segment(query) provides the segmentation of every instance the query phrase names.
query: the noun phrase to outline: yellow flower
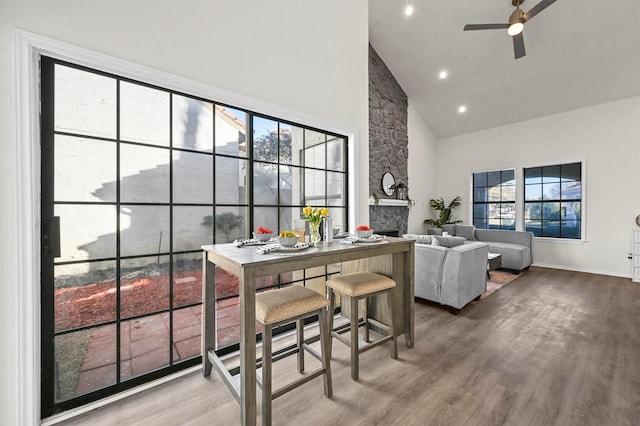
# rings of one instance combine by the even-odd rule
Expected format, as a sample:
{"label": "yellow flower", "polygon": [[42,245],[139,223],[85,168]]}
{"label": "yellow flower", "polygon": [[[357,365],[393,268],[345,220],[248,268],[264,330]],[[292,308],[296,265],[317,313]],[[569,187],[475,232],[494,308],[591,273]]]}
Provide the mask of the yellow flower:
{"label": "yellow flower", "polygon": [[318,225],[322,219],[328,216],[329,210],[328,208],[313,208],[310,206],[306,206],[302,212],[302,217],[306,220],[315,225]]}

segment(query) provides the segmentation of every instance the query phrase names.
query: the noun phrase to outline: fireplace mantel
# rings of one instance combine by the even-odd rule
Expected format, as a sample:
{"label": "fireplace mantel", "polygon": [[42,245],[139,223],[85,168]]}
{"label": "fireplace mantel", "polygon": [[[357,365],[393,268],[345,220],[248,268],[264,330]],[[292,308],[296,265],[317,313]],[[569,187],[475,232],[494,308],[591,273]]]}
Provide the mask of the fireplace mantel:
{"label": "fireplace mantel", "polygon": [[405,200],[391,199],[379,198],[377,203],[373,197],[369,197],[369,205],[375,206],[398,207],[410,207],[411,200]]}

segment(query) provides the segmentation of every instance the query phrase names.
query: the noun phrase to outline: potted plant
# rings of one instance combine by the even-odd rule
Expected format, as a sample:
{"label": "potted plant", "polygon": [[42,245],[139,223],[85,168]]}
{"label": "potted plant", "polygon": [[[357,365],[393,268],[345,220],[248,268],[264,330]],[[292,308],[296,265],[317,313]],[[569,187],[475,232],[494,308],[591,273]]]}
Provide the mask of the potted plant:
{"label": "potted plant", "polygon": [[453,209],[461,204],[461,197],[457,195],[446,207],[442,197],[435,199],[430,199],[430,205],[438,214],[438,219],[428,219],[424,220],[423,224],[429,225],[436,228],[440,228],[442,225],[447,224],[461,223],[461,220],[452,220],[453,214]]}

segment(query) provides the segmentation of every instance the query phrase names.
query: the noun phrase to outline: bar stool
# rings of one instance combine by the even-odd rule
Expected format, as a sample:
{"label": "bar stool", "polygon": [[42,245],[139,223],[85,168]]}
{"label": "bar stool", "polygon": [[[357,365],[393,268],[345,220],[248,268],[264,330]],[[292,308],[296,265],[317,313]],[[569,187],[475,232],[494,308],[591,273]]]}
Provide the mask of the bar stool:
{"label": "bar stool", "polygon": [[[366,351],[384,343],[391,341],[391,357],[397,360],[397,342],[393,322],[393,296],[392,291],[396,284],[394,280],[380,274],[369,272],[358,272],[336,276],[325,282],[328,289],[329,309],[329,327],[331,335],[351,348],[351,376],[353,380],[358,380],[359,374],[359,355]],[[368,317],[368,299],[382,294],[387,294],[389,317],[389,323],[385,325],[374,319]],[[347,298],[350,308],[350,324],[347,328],[333,330],[334,293],[339,293],[344,307]],[[364,331],[364,339],[368,344],[360,348],[358,331],[360,324],[359,320],[358,303],[360,299],[365,299],[365,307],[363,319]],[[386,336],[374,342],[370,342],[369,335],[370,323],[387,332]],[[350,341],[339,334],[345,333],[350,330]],[[329,350],[330,357],[332,352],[332,339],[330,339]]]}
{"label": "bar stool", "polygon": [[[329,347],[330,338],[326,310],[329,301],[324,297],[310,289],[299,286],[293,286],[264,292],[256,294],[256,320],[264,326],[262,341],[262,376],[257,378],[257,382],[262,391],[262,425],[271,425],[272,409],[272,400],[319,376],[324,374],[324,393],[327,398],[332,397],[332,389]],[[285,356],[298,353],[297,369],[301,374],[304,370],[304,354],[305,350],[321,362],[322,367],[272,392],[272,328],[287,323],[296,322],[297,340],[295,350]],[[319,318],[321,355],[310,347],[304,337],[304,319],[317,314]]]}

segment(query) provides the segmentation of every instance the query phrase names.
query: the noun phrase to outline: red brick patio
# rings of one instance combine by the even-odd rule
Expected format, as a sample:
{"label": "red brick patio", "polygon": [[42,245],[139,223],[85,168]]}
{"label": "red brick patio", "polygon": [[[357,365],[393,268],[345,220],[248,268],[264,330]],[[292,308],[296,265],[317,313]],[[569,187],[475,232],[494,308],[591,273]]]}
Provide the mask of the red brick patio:
{"label": "red brick patio", "polygon": [[[173,363],[199,355],[201,351],[201,327],[202,307],[198,305],[184,308],[178,308],[173,311],[173,341],[170,343],[170,314],[165,312],[130,320],[122,320],[120,327],[120,382],[169,365],[169,350],[173,351]],[[87,324],[112,320],[115,315],[115,280],[99,283],[56,289],[56,329],[61,330],[70,329]],[[87,393],[116,383],[116,353],[116,324],[110,324],[90,329],[86,351],[78,372],[76,395]],[[130,316],[166,309],[168,305],[168,276],[158,275],[121,281],[121,316]],[[219,268],[216,272],[216,289],[220,296],[232,297],[217,302],[216,316],[218,348],[239,342],[239,308],[237,295],[238,291],[238,279]],[[202,292],[201,271],[189,271],[176,275],[174,283],[174,304],[181,305],[200,302]],[[257,284],[258,288],[273,284],[273,277],[264,277]]]}

